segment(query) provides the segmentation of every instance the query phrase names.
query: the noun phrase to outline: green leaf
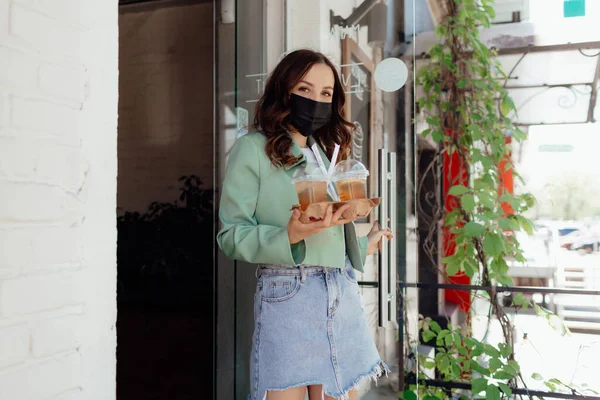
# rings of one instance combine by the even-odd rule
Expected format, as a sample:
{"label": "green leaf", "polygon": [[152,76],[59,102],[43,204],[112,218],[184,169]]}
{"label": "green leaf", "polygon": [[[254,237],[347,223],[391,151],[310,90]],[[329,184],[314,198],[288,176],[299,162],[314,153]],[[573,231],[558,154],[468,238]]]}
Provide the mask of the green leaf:
{"label": "green leaf", "polygon": [[439,117],[428,117],[427,116],[426,121],[430,126],[438,126],[439,124]]}
{"label": "green leaf", "polygon": [[489,385],[486,390],[486,399],[489,400],[500,400],[501,396],[500,391],[498,387],[494,385]]}
{"label": "green leaf", "polygon": [[416,394],[413,391],[409,390],[405,390],[402,395],[402,399],[407,400],[417,400],[418,398]]}
{"label": "green leaf", "polygon": [[472,277],[473,277],[478,270],[477,266],[475,265],[471,259],[467,258],[463,264],[463,268],[467,276]]}
{"label": "green leaf", "polygon": [[452,373],[457,379],[460,378],[461,374],[461,370],[459,366],[455,363],[454,363],[451,365],[451,369]]}
{"label": "green leaf", "polygon": [[494,199],[490,196],[486,194],[481,194],[478,196],[480,203],[481,203],[487,208],[492,210],[494,209],[496,205]]}
{"label": "green leaf", "polygon": [[512,286],[514,283],[513,278],[507,275],[499,275],[497,276],[496,277],[496,281],[502,285],[507,286]]}
{"label": "green leaf", "polygon": [[448,192],[449,195],[456,196],[462,195],[468,192],[468,188],[464,186],[460,185],[455,185],[450,188]]}
{"label": "green leaf", "polygon": [[460,79],[457,83],[457,88],[461,89],[465,87],[466,85],[466,79],[462,78],[464,79]]}
{"label": "green leaf", "polygon": [[494,374],[494,378],[496,379],[505,380],[509,380],[513,378],[514,376],[504,371],[499,371]]}
{"label": "green leaf", "polygon": [[[482,375],[489,375],[490,373],[489,369],[481,366],[478,362],[474,361],[472,363],[472,367],[473,371],[477,372]],[[475,356],[475,352],[473,352],[472,355]]]}
{"label": "green leaf", "polygon": [[471,337],[468,337],[464,339],[464,341],[465,345],[470,349],[477,347],[480,343],[475,339]]}
{"label": "green leaf", "polygon": [[463,367],[465,371],[470,371],[471,369],[471,361],[472,360],[468,359],[463,362]]}
{"label": "green leaf", "polygon": [[491,19],[493,19],[496,17],[496,13],[494,7],[490,6],[491,5],[484,5],[484,9]]}
{"label": "green leaf", "polygon": [[467,212],[471,212],[474,210],[476,205],[475,202],[474,196],[471,194],[464,194],[461,199],[461,203],[463,210]]}
{"label": "green leaf", "polygon": [[446,272],[449,277],[456,275],[459,272],[460,268],[460,264],[457,260],[453,259],[452,262],[447,263],[446,266]]}
{"label": "green leaf", "polygon": [[524,294],[519,292],[513,297],[512,301],[513,305],[521,307],[524,309],[528,308],[530,304],[530,301],[523,295]]}
{"label": "green leaf", "polygon": [[423,339],[424,342],[428,342],[434,338],[435,338],[436,335],[434,331],[428,330],[429,331],[424,331],[422,335]]}
{"label": "green leaf", "polygon": [[507,116],[510,114],[511,108],[511,107],[506,97],[504,97],[501,103],[501,112],[503,116]]}
{"label": "green leaf", "polygon": [[444,372],[445,374],[448,369],[450,364],[448,357],[449,356],[445,356],[440,359],[439,366],[440,371]]}
{"label": "green leaf", "polygon": [[527,218],[520,216],[516,216],[523,230],[530,235],[534,234],[533,233],[533,226],[531,222]]}
{"label": "green leaf", "polygon": [[430,321],[430,329],[434,331],[435,333],[439,334],[441,330],[441,328],[439,324],[435,321],[431,320],[433,321]]}
{"label": "green leaf", "polygon": [[461,336],[457,333],[453,333],[452,335],[454,343],[457,345],[460,345],[461,343]]}
{"label": "green leaf", "polygon": [[534,380],[538,380],[539,381],[543,380],[543,379],[542,375],[536,372],[531,375],[531,376]]}
{"label": "green leaf", "polygon": [[438,335],[438,338],[444,339],[449,333],[450,335],[450,331],[446,329],[442,330],[441,330]]}
{"label": "green leaf", "polygon": [[489,256],[499,256],[503,254],[505,250],[503,238],[499,235],[494,233],[489,232],[485,235],[484,244],[484,249]]}
{"label": "green leaf", "polygon": [[498,223],[501,229],[505,231],[511,230],[511,227],[510,220],[506,218],[500,218],[498,221]]}
{"label": "green leaf", "polygon": [[512,396],[512,390],[508,385],[504,383],[498,382],[498,385],[502,391],[506,396]]}
{"label": "green leaf", "polygon": [[538,316],[546,317],[550,315],[552,315],[552,313],[551,311],[536,304],[533,305],[535,311]]}
{"label": "green leaf", "polygon": [[[483,354],[483,348],[479,347],[475,347],[477,348],[472,349],[471,354],[473,357],[477,357]],[[477,371],[474,367],[473,369]],[[490,371],[486,372],[489,373],[489,372]]]}
{"label": "green leaf", "polygon": [[499,343],[498,345],[498,349],[499,349],[502,356],[502,357],[506,358],[509,357],[512,351],[510,346],[504,343]]}
{"label": "green leaf", "polygon": [[464,227],[464,231],[467,236],[474,237],[483,235],[485,231],[485,229],[481,224],[472,221],[467,223]]}
{"label": "green leaf", "polygon": [[445,340],[445,344],[447,348],[448,347],[452,346],[453,342],[453,335],[447,335],[444,340]]}
{"label": "green leaf", "polygon": [[503,363],[497,358],[491,358],[489,362],[489,367],[491,371],[495,371],[500,369],[503,365]]}
{"label": "green leaf", "polygon": [[516,372],[515,376],[519,371],[520,373],[520,365],[514,360],[509,360],[508,362],[508,366],[509,366],[516,371]]}
{"label": "green leaf", "polygon": [[501,355],[499,351],[493,346],[489,344],[484,344],[483,347],[485,354],[489,355],[489,356],[498,358],[502,356]]}
{"label": "green leaf", "polygon": [[504,258],[499,257],[501,258],[496,258],[492,260],[490,266],[492,270],[493,271],[500,276],[502,275],[506,275],[508,272],[509,268]]}
{"label": "green leaf", "polygon": [[472,380],[472,384],[471,389],[473,394],[476,395],[485,390],[488,386],[488,380],[484,378],[476,378]]}

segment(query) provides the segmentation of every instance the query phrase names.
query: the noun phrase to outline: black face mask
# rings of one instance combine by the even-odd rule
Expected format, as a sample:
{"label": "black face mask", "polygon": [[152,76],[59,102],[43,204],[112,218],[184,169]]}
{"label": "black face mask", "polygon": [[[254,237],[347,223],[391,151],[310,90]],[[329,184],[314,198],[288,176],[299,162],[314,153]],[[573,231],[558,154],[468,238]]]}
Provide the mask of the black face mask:
{"label": "black face mask", "polygon": [[332,112],[332,103],[320,102],[315,101],[296,94],[291,94],[290,98],[291,106],[291,124],[304,136],[309,136],[314,132],[325,125],[330,121]]}

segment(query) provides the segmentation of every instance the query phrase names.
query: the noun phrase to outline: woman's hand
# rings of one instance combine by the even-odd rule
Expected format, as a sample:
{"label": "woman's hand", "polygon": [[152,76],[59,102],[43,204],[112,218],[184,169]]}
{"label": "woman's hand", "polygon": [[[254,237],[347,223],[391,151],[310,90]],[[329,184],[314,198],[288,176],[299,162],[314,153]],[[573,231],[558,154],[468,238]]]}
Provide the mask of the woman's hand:
{"label": "woman's hand", "polygon": [[368,242],[367,255],[373,254],[378,248],[381,249],[382,239],[384,235],[388,239],[392,239],[393,235],[390,229],[381,230],[379,222],[375,221],[371,230],[368,234]]}
{"label": "woman's hand", "polygon": [[330,227],[345,224],[354,221],[356,219],[346,219],[342,218],[342,214],[349,208],[349,205],[344,205],[338,209],[333,214],[333,206],[329,205],[326,210],[324,218],[318,221],[307,223],[302,223],[299,219],[301,214],[299,209],[294,210],[288,224],[287,228],[290,244],[298,243],[306,238],[322,231]]}

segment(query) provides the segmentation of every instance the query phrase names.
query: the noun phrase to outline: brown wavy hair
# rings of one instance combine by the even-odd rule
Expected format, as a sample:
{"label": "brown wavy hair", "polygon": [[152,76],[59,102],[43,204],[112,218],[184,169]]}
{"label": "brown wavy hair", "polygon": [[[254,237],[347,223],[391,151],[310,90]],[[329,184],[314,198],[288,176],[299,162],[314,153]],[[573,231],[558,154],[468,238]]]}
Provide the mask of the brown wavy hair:
{"label": "brown wavy hair", "polygon": [[334,76],[334,87],[332,99],[332,113],[330,122],[314,132],[312,136],[323,148],[327,156],[331,159],[336,143],[340,145],[340,152],[338,156],[338,161],[345,160],[350,156],[352,140],[351,129],[355,126],[344,118],[345,93],[337,71],[332,62],[322,53],[306,49],[292,51],[282,59],[270,75],[266,83],[264,92],[257,104],[254,121],[253,128],[262,133],[267,139],[265,150],[272,163],[277,166],[289,165],[299,161],[290,151],[293,139],[288,133],[292,128],[290,120],[290,90],[299,83],[314,64],[325,64],[331,68]]}

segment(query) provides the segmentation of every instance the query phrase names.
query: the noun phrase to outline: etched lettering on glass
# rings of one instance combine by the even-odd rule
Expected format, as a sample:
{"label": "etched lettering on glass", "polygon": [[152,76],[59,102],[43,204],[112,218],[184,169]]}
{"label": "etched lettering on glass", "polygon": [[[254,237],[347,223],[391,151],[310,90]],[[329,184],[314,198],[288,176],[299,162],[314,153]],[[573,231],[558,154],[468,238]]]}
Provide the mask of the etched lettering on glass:
{"label": "etched lettering on glass", "polygon": [[333,26],[330,31],[330,39],[334,38],[338,38],[343,40],[348,36],[358,42],[358,33],[361,27],[358,23],[357,25],[347,26],[342,27],[338,25]]}
{"label": "etched lettering on glass", "polygon": [[355,129],[352,135],[352,159],[359,160],[357,161],[362,161],[363,153],[363,149],[364,133],[361,125],[358,121],[354,121]]}
{"label": "etched lettering on glass", "polygon": [[[367,81],[367,75],[360,66],[365,63],[356,62],[354,63],[335,65],[337,66],[343,86],[350,88],[344,92],[347,94],[354,94],[361,100],[363,99],[362,94],[368,86]],[[256,103],[264,91],[268,74],[269,73],[257,73],[253,74],[248,74],[244,77],[255,81],[256,92],[254,92],[256,99],[246,100],[246,103]],[[350,67],[350,72],[345,75],[342,71],[342,67]]]}

